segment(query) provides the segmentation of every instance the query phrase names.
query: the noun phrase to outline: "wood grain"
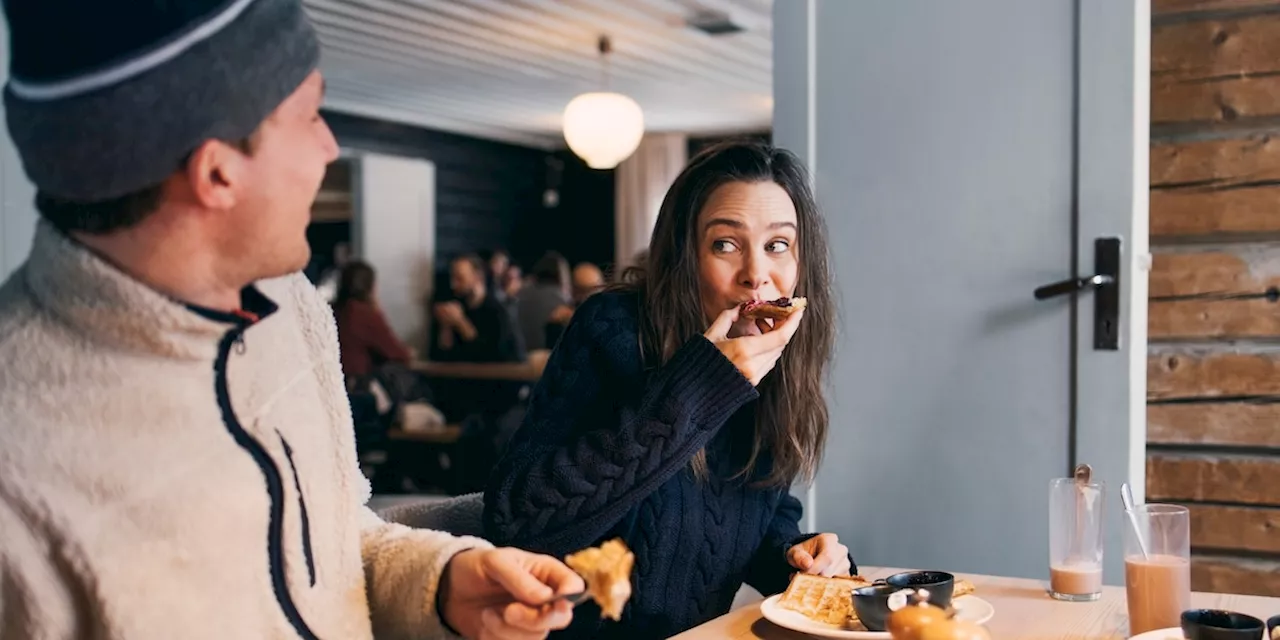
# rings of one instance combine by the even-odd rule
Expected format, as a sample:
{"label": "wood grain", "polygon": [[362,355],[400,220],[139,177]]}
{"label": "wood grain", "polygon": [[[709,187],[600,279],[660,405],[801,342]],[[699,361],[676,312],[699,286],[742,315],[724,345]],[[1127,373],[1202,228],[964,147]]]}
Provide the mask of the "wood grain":
{"label": "wood grain", "polygon": [[1164,400],[1176,398],[1202,398],[1277,395],[1280,391],[1280,353],[1238,353],[1224,352],[1203,354],[1153,349],[1148,358],[1148,400]]}
{"label": "wood grain", "polygon": [[1147,500],[1153,502],[1212,502],[1267,506],[1280,506],[1280,457],[1194,454],[1152,453],[1147,457]]}
{"label": "wood grain", "polygon": [[1149,444],[1260,447],[1280,448],[1280,404],[1258,404],[1235,402],[1224,403],[1149,405],[1147,409],[1147,440]]}
{"label": "wood grain", "polygon": [[1172,253],[1166,252],[1153,254],[1149,280],[1149,295],[1153,298],[1210,293],[1248,293],[1261,292],[1271,286],[1280,286],[1280,248],[1251,247],[1245,250],[1213,250]]}
{"label": "wood grain", "polygon": [[1275,0],[1152,0],[1151,11],[1154,16],[1181,13],[1238,9],[1271,7],[1280,4]]}
{"label": "wood grain", "polygon": [[1250,507],[1203,505],[1189,505],[1191,522],[1191,546],[1197,549],[1236,550],[1260,553],[1280,554],[1280,509],[1261,507]]}
{"label": "wood grain", "polygon": [[1199,80],[1234,75],[1264,74],[1280,69],[1280,15],[1264,14],[1235,19],[1188,21],[1153,26],[1151,34],[1151,71],[1153,79]]}
{"label": "wood grain", "polygon": [[[1222,557],[1192,557],[1192,588],[1197,591],[1216,593],[1237,593],[1272,597],[1280,595],[1280,562],[1264,560]],[[1276,608],[1268,617],[1280,613],[1280,608]]]}
{"label": "wood grain", "polygon": [[1148,312],[1148,336],[1150,340],[1246,339],[1267,339],[1280,337],[1280,307],[1275,303],[1264,300],[1232,300],[1228,301],[1189,301],[1167,302],[1151,301]]}
{"label": "wood grain", "polygon": [[[1155,190],[1150,193],[1150,234],[1152,238],[1190,236],[1211,236],[1221,234],[1246,234],[1255,233],[1274,234],[1280,231],[1280,217],[1275,210],[1280,201],[1280,188],[1269,186],[1223,189],[1209,188],[1196,188],[1169,190]],[[1280,91],[1275,100],[1280,107]]]}
{"label": "wood grain", "polygon": [[1150,183],[1153,188],[1166,188],[1179,185],[1225,186],[1271,180],[1280,180],[1280,138],[1269,133],[1260,133],[1244,137],[1236,138],[1152,144],[1150,151]]}
{"label": "wood grain", "polygon": [[1167,300],[1171,296],[1261,294],[1269,287],[1280,287],[1280,250],[1266,245],[1222,250],[1154,254],[1149,280],[1151,300],[1148,310],[1148,336],[1151,341],[1175,340],[1272,339],[1280,337],[1280,305],[1267,299],[1231,300]]}
{"label": "wood grain", "polygon": [[1206,79],[1185,80],[1172,77],[1153,77],[1151,83],[1151,124],[1155,126],[1191,123],[1211,125],[1238,123],[1280,115],[1280,76],[1256,76],[1252,77],[1227,77],[1210,80]]}

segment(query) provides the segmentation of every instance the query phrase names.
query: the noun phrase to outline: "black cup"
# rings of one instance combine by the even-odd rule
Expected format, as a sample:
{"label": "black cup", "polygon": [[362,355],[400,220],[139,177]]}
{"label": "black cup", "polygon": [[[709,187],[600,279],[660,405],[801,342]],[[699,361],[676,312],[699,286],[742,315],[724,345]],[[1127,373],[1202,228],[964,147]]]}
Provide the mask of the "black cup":
{"label": "black cup", "polygon": [[1276,629],[1280,627],[1280,615],[1272,617],[1268,619],[1267,624],[1268,634],[1274,634]]}
{"label": "black cup", "polygon": [[895,574],[884,580],[887,584],[900,589],[904,588],[913,589],[926,589],[929,594],[928,602],[945,610],[950,606],[954,591],[955,577],[949,573],[937,571],[914,571]]}
{"label": "black cup", "polygon": [[1185,611],[1181,614],[1181,627],[1187,640],[1259,640],[1265,628],[1263,621],[1254,617],[1234,612],[1219,610],[1196,609]]}
{"label": "black cup", "polygon": [[856,589],[852,592],[853,606],[862,624],[869,631],[877,632],[885,630],[887,618],[891,612],[888,603],[891,595],[902,589],[886,584],[874,584],[876,585]]}

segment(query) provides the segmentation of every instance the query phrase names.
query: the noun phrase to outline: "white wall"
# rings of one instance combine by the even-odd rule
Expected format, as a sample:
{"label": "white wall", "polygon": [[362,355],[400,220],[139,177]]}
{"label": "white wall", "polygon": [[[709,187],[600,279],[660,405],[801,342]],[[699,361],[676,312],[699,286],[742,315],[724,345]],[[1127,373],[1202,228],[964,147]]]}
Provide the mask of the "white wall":
{"label": "white wall", "polygon": [[430,321],[426,310],[432,291],[435,250],[435,170],[433,164],[424,160],[361,152],[353,158],[353,247],[356,255],[376,269],[378,298],[391,326],[402,339],[421,349],[425,344]]}
{"label": "white wall", "polygon": [[[35,190],[23,171],[21,164],[6,127],[0,127],[0,280],[4,279],[24,261],[28,254],[37,219],[33,202]],[[0,82],[7,82],[9,63],[9,48],[7,22],[0,20]],[[0,121],[3,121],[4,111],[3,102],[0,100]]]}

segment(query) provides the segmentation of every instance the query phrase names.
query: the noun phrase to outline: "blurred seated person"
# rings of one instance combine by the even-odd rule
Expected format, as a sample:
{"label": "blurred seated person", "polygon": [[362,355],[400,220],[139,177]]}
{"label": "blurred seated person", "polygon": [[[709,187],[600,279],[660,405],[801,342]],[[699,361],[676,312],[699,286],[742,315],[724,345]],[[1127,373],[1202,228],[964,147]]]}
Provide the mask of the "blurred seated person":
{"label": "blurred seated person", "polygon": [[531,275],[532,281],[529,286],[524,288],[519,295],[516,315],[521,333],[527,350],[532,351],[547,349],[551,346],[547,342],[546,327],[555,311],[570,304],[569,287],[569,268],[567,260],[557,252],[549,251],[534,265]]}
{"label": "blurred seated person", "polygon": [[374,269],[363,261],[354,260],[348,262],[342,269],[333,306],[338,333],[342,371],[349,378],[360,378],[373,374],[376,368],[387,362],[408,363],[413,357],[412,350],[396,336],[376,300],[376,275]]}
{"label": "blurred seated person", "polygon": [[509,297],[507,284],[513,267],[509,253],[501,248],[484,252],[477,256],[484,266],[485,283],[491,295],[498,301],[504,303],[508,302]]}
{"label": "blurred seated person", "polygon": [[525,360],[525,353],[511,316],[501,303],[490,295],[486,282],[485,264],[477,255],[464,255],[453,260],[450,265],[450,287],[455,298],[433,304],[433,316],[437,323],[436,339],[431,354],[433,360],[463,362],[517,362]]}
{"label": "blurred seated person", "polygon": [[572,299],[570,303],[557,308],[551,315],[549,320],[544,326],[544,333],[547,347],[552,348],[558,341],[560,336],[571,319],[576,308],[592,295],[604,288],[605,284],[605,279],[600,268],[591,263],[583,262],[574,267],[572,274]]}

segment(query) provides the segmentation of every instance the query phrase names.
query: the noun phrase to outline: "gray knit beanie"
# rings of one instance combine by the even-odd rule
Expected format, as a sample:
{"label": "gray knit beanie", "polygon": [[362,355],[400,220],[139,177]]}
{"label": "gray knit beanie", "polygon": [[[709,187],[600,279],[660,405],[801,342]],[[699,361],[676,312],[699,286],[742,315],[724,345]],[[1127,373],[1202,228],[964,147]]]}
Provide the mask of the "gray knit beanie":
{"label": "gray knit beanie", "polygon": [[248,137],[279,104],[285,100],[318,65],[319,44],[298,0],[3,0],[10,29],[11,55],[10,78],[4,92],[7,123],[28,175],[43,194],[74,202],[96,202],[115,198],[160,184],[179,168],[184,158],[207,139],[237,141]]}

